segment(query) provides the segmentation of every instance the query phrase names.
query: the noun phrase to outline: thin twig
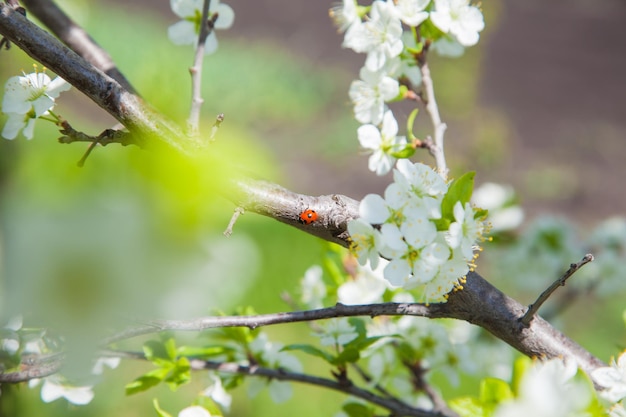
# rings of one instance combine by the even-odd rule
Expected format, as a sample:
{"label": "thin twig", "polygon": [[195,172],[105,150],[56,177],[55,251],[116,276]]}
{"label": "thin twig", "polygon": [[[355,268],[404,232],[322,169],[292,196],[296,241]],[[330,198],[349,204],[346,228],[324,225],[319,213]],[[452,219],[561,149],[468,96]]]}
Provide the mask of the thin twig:
{"label": "thin twig", "polygon": [[429,149],[434,155],[436,162],[437,168],[441,176],[446,180],[448,172],[444,151],[444,135],[447,128],[446,124],[442,122],[439,112],[438,106],[436,101],[433,82],[427,62],[424,62],[421,66],[422,80],[425,90],[427,103],[426,104],[426,109],[430,116],[434,130],[434,142],[435,146]]}
{"label": "thin twig", "polygon": [[215,140],[215,136],[222,123],[224,120],[224,113],[221,113],[216,116],[216,119],[213,125],[212,124],[211,133],[209,138],[210,142]]}
{"label": "thin twig", "polygon": [[226,229],[223,233],[225,236],[230,237],[232,234],[234,225],[240,215],[244,214],[244,209],[240,207],[236,207],[229,223]]}
{"label": "thin twig", "polygon": [[433,404],[433,409],[448,417],[460,417],[457,413],[450,409],[445,401],[441,396],[426,380],[425,375],[428,370],[422,364],[420,360],[413,362],[403,361],[403,365],[405,366],[412,376],[412,381],[416,390],[424,392]]}
{"label": "thin twig", "polygon": [[131,92],[136,93],[135,89],[119,70],[108,53],[90,37],[84,29],[71,19],[51,0],[22,0],[29,12],[40,20],[45,25],[62,41],[76,53],[91,63],[96,67],[117,81],[127,90]]}
{"label": "thin twig", "polygon": [[[377,405],[390,411],[396,416],[435,417],[446,417],[442,414],[412,407],[396,398],[382,397],[364,389],[358,387],[348,381],[339,381],[286,370],[261,367],[257,365],[247,365],[231,362],[208,361],[190,358],[189,364],[192,370],[214,370],[224,373],[235,374],[279,380],[284,381],[298,382],[331,389],[345,393]],[[145,356],[142,352],[122,351],[106,349],[101,351],[100,355],[108,357],[118,357],[126,359],[145,360]]]}
{"label": "thin twig", "polygon": [[193,66],[189,70],[191,75],[192,89],[192,99],[190,113],[187,123],[188,125],[189,134],[194,137],[198,135],[199,129],[200,111],[204,100],[201,95],[202,75],[202,71],[205,48],[206,40],[212,31],[216,20],[218,16],[216,12],[210,19],[209,16],[210,0],[204,0],[198,42],[195,53]]}
{"label": "thin twig", "polygon": [[118,143],[124,146],[135,144],[133,136],[128,132],[115,129],[107,129],[96,136],[92,136],[76,130],[64,119],[61,123],[61,128],[60,133],[64,134],[64,136],[58,138],[59,143],[66,144],[77,142],[88,142],[92,144],[96,143],[105,146],[112,143]]}
{"label": "thin twig", "polygon": [[445,306],[445,304],[432,303],[427,305],[416,303],[388,303],[365,305],[345,305],[338,303],[335,307],[331,307],[313,310],[274,313],[251,316],[225,316],[207,317],[185,320],[156,320],[150,321],[145,325],[128,328],[101,341],[103,346],[119,341],[138,336],[166,331],[200,331],[214,328],[231,327],[247,327],[253,329],[264,326],[288,323],[302,322],[340,317],[365,316],[373,317],[383,315],[407,315],[429,317],[443,317],[439,314],[441,306]]}
{"label": "thin twig", "polygon": [[528,326],[541,306],[558,287],[565,285],[566,280],[586,264],[594,260],[593,254],[587,254],[577,263],[572,263],[569,268],[562,277],[557,280],[540,295],[535,302],[528,307],[528,309],[520,321],[524,326]]}
{"label": "thin twig", "polygon": [[277,370],[255,366],[246,366],[235,363],[223,363],[210,361],[192,360],[190,362],[192,369],[210,369],[222,372],[264,377],[277,380],[299,382],[327,388],[342,392],[367,401],[384,408],[392,412],[394,416],[406,416],[427,417],[444,416],[439,413],[412,407],[397,399],[377,396],[371,392],[358,387],[352,384],[300,373],[292,372],[281,369]]}

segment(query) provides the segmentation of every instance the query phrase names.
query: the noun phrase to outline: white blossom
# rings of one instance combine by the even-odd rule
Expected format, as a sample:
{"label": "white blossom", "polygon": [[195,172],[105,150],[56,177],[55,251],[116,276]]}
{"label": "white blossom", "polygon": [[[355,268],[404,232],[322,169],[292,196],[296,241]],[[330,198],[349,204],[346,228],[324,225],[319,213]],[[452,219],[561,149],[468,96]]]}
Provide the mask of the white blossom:
{"label": "white blossom", "polygon": [[398,81],[380,72],[373,72],[364,67],[360,71],[360,80],[356,80],[352,82],[349,90],[349,96],[354,105],[354,111],[356,120],[364,124],[370,123],[376,125],[382,121],[385,110],[385,102],[393,99],[398,96],[400,90]]}
{"label": "white blossom", "polygon": [[354,339],[358,337],[358,333],[356,332],[356,328],[349,323],[347,318],[334,318],[326,321],[320,324],[320,331],[315,333],[316,336],[320,337],[320,344],[323,346],[341,346],[345,345]]}
{"label": "white blossom", "polygon": [[361,19],[358,13],[357,4],[355,0],[343,0],[340,4],[331,8],[329,13],[336,26],[337,26],[340,32],[344,32],[355,23],[359,22],[360,24]]}
{"label": "white blossom", "polygon": [[[379,268],[374,269],[367,267],[359,267],[356,275],[353,280],[349,280],[340,286],[337,290],[338,301],[343,304],[348,305],[369,304],[378,302],[382,302],[382,297],[389,285],[382,275],[382,270],[386,262],[379,264]],[[378,259],[378,252],[376,256]]]}
{"label": "white blossom", "polygon": [[453,212],[455,220],[450,226],[446,239],[452,249],[460,248],[462,254],[467,260],[471,260],[473,256],[473,250],[477,239],[481,236],[483,231],[483,222],[474,218],[474,211],[470,204],[466,203],[464,207],[461,202],[457,202],[453,208]]}
{"label": "white blossom", "polygon": [[190,406],[185,408],[179,412],[178,417],[211,417],[211,413],[206,409],[204,407],[198,406]]}
{"label": "white blossom", "polygon": [[586,415],[585,411],[592,397],[589,386],[584,382],[575,378],[577,370],[576,364],[572,361],[566,363],[559,359],[553,359],[548,361],[536,363],[523,375],[519,384],[518,397],[502,404],[494,411],[494,417],[569,417],[579,415]]}
{"label": "white blossom", "polygon": [[457,58],[463,55],[466,48],[455,39],[449,36],[445,36],[439,39],[438,39],[432,43],[430,47],[430,51],[432,51],[443,57],[453,58]]}
{"label": "white blossom", "polygon": [[372,268],[376,268],[379,262],[380,256],[378,252],[381,245],[381,236],[379,231],[375,229],[372,225],[361,219],[356,219],[348,223],[348,232],[350,233],[351,243],[351,248],[355,254],[360,265],[365,265],[369,260],[369,263]]}
{"label": "white blossom", "polygon": [[609,367],[604,367],[593,370],[591,375],[596,383],[605,389],[599,392],[600,396],[606,400],[614,403],[626,398],[626,352],[622,352],[617,361],[617,362],[613,359]]}
{"label": "white blossom", "polygon": [[215,373],[210,373],[209,376],[210,384],[201,394],[212,399],[216,403],[220,405],[222,409],[228,412],[232,403],[232,398],[230,394],[224,389],[221,378]]}
{"label": "white blossom", "polygon": [[405,136],[397,136],[398,130],[398,124],[394,117],[392,112],[388,110],[384,113],[381,129],[372,124],[365,124],[358,128],[357,132],[359,141],[362,147],[372,152],[368,164],[368,168],[379,176],[388,173],[392,168],[396,160],[392,153],[397,152],[404,148],[407,142]]}
{"label": "white blossom", "polygon": [[301,302],[307,306],[308,308],[315,309],[323,307],[323,300],[327,294],[326,286],[322,279],[322,268],[318,265],[313,265],[306,271],[301,281]]}
{"label": "white blossom", "polygon": [[[175,45],[197,45],[201,24],[206,24],[206,22],[201,22],[203,4],[205,0],[170,0],[171,9],[176,15],[182,19],[168,28],[168,37]],[[214,53],[218,47],[218,41],[215,33],[215,29],[227,29],[231,27],[234,21],[234,10],[229,6],[222,3],[218,0],[212,0],[209,9],[209,20],[215,13],[219,14],[215,23],[214,28],[206,39],[204,54],[207,55]]]}
{"label": "white blossom", "polygon": [[428,18],[429,13],[425,10],[431,0],[397,0],[395,6],[396,14],[402,21],[404,23],[409,26],[415,27],[419,25]]}
{"label": "white blossom", "polygon": [[[259,357],[266,366],[277,369],[284,369],[293,372],[302,372],[302,366],[296,357],[286,352],[282,352],[283,345],[279,343],[275,343],[268,341],[266,333],[260,333],[254,341],[250,345],[250,349],[255,355]],[[256,395],[266,387],[269,389],[270,396],[274,402],[279,403],[286,401],[292,396],[292,388],[290,383],[286,381],[271,380],[267,380],[260,378],[252,378],[248,387],[248,394],[252,397]]]}
{"label": "white blossom", "polygon": [[46,114],[55,106],[55,100],[61,92],[69,90],[71,85],[58,76],[52,81],[49,76],[43,72],[35,72],[21,76],[10,77],[5,86],[5,92],[2,103],[2,111],[8,115],[8,119],[2,131],[2,136],[7,139],[15,139],[21,130],[26,139],[32,139],[34,130],[34,120]]}
{"label": "white blossom", "polygon": [[387,187],[384,198],[374,194],[367,195],[359,205],[360,218],[349,222],[348,231],[356,236],[357,244],[352,248],[361,263],[374,259],[379,255],[389,260],[383,271],[384,278],[394,287],[409,289],[421,287],[423,299],[427,302],[445,300],[445,295],[451,291],[467,273],[474,260],[473,251],[477,241],[481,239],[484,227],[482,221],[474,218],[475,212],[471,205],[458,202],[454,206],[448,229],[438,230],[447,222],[439,222],[442,216],[442,205],[449,186],[432,168],[422,164],[414,164],[404,158],[397,162],[394,174],[394,182]]}
{"label": "white blossom", "polygon": [[120,357],[102,357],[97,359],[92,369],[92,374],[99,375],[103,374],[105,366],[111,368],[109,369],[114,369],[118,367],[121,361]]}
{"label": "white blossom", "polygon": [[461,45],[466,47],[475,45],[479,39],[479,32],[484,29],[484,19],[480,10],[476,7],[471,5],[469,0],[434,0],[435,8],[430,14],[430,18],[434,25],[443,32],[454,36]]}
{"label": "white blossom", "polygon": [[74,386],[62,383],[61,381],[53,376],[45,378],[43,384],[41,391],[41,398],[43,402],[48,403],[56,400],[60,398],[64,398],[69,402],[76,405],[86,405],[93,399],[94,395],[92,388],[92,386]]}
{"label": "white blossom", "polygon": [[397,12],[392,1],[375,1],[372,5],[369,17],[365,23],[358,21],[353,23],[346,32],[343,45],[345,47],[350,48],[359,53],[367,53],[365,67],[372,71],[377,71],[383,68],[387,60],[400,55],[403,49],[403,44],[401,38],[403,32],[401,22],[397,16]]}
{"label": "white blossom", "polygon": [[512,187],[500,184],[492,183],[488,182],[483,184],[474,191],[472,197],[472,202],[478,206],[489,211],[488,218],[493,232],[512,230],[520,226],[524,218],[524,213],[521,207],[515,204],[514,205],[515,193]]}

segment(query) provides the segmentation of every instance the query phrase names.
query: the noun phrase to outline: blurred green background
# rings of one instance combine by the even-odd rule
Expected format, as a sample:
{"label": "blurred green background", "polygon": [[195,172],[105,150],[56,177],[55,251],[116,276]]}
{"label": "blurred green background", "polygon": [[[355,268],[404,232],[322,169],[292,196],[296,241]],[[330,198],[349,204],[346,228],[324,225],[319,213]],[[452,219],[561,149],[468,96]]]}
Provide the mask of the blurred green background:
{"label": "blurred green background", "polygon": [[[139,317],[191,318],[249,303],[260,313],[288,310],[279,295],[285,290],[295,293],[304,271],[324,254],[325,243],[269,219],[248,213],[238,220],[231,238],[221,236],[235,207],[217,193],[211,179],[222,174],[216,166],[184,166],[180,161],[130,147],[110,146],[94,150],[83,169],[75,167],[87,146],[57,144],[58,132],[48,123],[38,122],[34,140],[0,141],[1,274],[0,300],[2,318],[24,312],[26,326],[50,326],[80,346],[89,347],[103,329]],[[570,217],[588,227],[609,215],[623,214],[626,204],[619,184],[626,175],[623,140],[626,106],[620,106],[624,83],[620,81],[626,60],[617,53],[624,7],[607,0],[591,10],[581,1],[575,7],[531,1],[522,6],[501,0],[482,5],[487,26],[480,43],[458,60],[434,59],[431,65],[443,116],[449,127],[447,156],[454,175],[476,169],[478,182],[503,181],[516,185],[529,216],[546,211]],[[364,58],[340,47],[341,39],[326,16],[330,2],[230,1],[236,13],[234,28],[217,34],[221,48],[205,60],[203,122],[207,132],[218,112],[226,114],[215,148],[228,162],[299,192],[312,194],[343,193],[355,198],[383,190],[391,177],[377,178],[367,171],[365,156],[360,156],[347,91]],[[166,27],[177,20],[166,3],[74,1],[59,2],[108,52],[141,94],[164,113],[183,124],[188,110],[192,48],[174,46],[167,40]],[[146,363],[125,363],[95,388],[96,398],[89,406],[74,407],[61,400],[42,406],[38,391],[21,386],[2,386],[0,414],[15,416],[152,415],[151,397],[159,396],[161,406],[175,414],[207,385],[200,375],[192,385],[172,394],[166,387],[126,398],[122,386],[151,367]],[[607,361],[625,341],[620,317],[623,306],[618,296],[600,308],[595,304],[578,302],[558,323],[579,342]],[[317,416],[334,414],[345,396],[295,384],[295,395],[287,404],[273,405],[266,392],[251,401],[241,389],[234,400],[231,415]],[[112,126],[115,121],[74,90],[63,95],[56,110],[79,130],[94,134]],[[16,48],[0,52],[1,79],[32,69],[32,61]],[[266,328],[274,340],[286,343],[309,340],[309,329],[302,324]],[[473,380],[456,387],[446,387],[445,396],[478,391]],[[417,122],[417,134],[429,134],[430,122],[421,114]],[[521,303],[532,302],[535,292],[519,296]],[[498,285],[507,286],[506,278],[488,277]],[[400,119],[412,109],[397,106]],[[585,23],[584,37],[572,29]],[[314,370],[319,363],[312,359],[305,368]],[[612,54],[595,48],[599,41]]]}

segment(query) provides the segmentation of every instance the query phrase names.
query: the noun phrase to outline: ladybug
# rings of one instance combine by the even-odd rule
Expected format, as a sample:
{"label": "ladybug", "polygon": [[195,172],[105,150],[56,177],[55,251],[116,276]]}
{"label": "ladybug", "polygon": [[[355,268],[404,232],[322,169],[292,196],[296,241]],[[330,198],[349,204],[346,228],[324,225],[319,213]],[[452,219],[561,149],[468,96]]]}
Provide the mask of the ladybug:
{"label": "ladybug", "polygon": [[301,213],[298,220],[300,223],[308,225],[314,222],[318,219],[318,215],[315,210],[307,209]]}

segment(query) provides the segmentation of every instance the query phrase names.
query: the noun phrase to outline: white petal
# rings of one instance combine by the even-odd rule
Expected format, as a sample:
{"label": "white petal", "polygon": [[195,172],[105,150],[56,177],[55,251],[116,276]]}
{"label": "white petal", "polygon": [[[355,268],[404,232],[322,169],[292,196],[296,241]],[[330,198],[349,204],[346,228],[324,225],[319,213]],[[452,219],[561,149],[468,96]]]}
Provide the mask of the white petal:
{"label": "white petal", "polygon": [[383,137],[388,138],[395,138],[398,132],[398,124],[392,112],[389,110],[383,115],[383,123],[381,132]]}
{"label": "white petal", "polygon": [[380,133],[377,127],[371,124],[367,124],[359,127],[357,131],[358,138],[360,145],[364,148],[373,150],[377,150],[381,146],[382,142],[382,138]]}
{"label": "white petal", "polygon": [[56,384],[48,380],[44,380],[44,383],[41,390],[41,398],[43,402],[48,403],[53,401],[63,396],[64,392],[64,387]]}
{"label": "white petal", "polygon": [[367,194],[361,202],[359,206],[359,213],[361,218],[372,224],[381,224],[389,218],[389,211],[385,202],[381,196],[374,194]]}
{"label": "white petal", "polygon": [[171,8],[174,13],[181,18],[192,17],[195,15],[196,10],[202,10],[203,0],[171,0],[170,2]]}
{"label": "white petal", "polygon": [[70,403],[77,405],[85,405],[89,403],[94,398],[94,394],[91,387],[87,386],[85,387],[64,387],[66,388],[64,396]]}
{"label": "white petal", "polygon": [[57,98],[61,92],[67,91],[71,89],[71,85],[61,77],[57,77],[50,82],[46,89],[46,94],[53,98]]}
{"label": "white petal", "polygon": [[223,4],[219,4],[217,11],[219,15],[217,20],[215,23],[215,29],[227,29],[231,27],[234,22],[235,14],[233,9],[229,5]]}
{"label": "white petal", "polygon": [[168,37],[174,44],[178,45],[182,45],[195,44],[197,41],[198,35],[195,31],[195,27],[194,23],[187,21],[183,20],[171,25],[168,29]]}
{"label": "white petal", "polygon": [[179,412],[178,417],[211,417],[211,415],[209,411],[204,408],[200,406],[191,406],[186,408],[185,408]]}
{"label": "white petal", "polygon": [[215,52],[218,48],[218,41],[215,32],[211,32],[207,38],[205,44],[205,49],[204,53],[205,55],[209,55]]}
{"label": "white petal", "polygon": [[26,125],[23,130],[22,133],[27,139],[32,139],[34,134],[34,130],[35,120],[37,119],[31,118],[26,122]]}
{"label": "white petal", "polygon": [[21,130],[26,126],[25,117],[23,114],[18,114],[10,113],[7,121],[6,122],[2,132],[2,137],[6,138],[11,140],[16,138],[20,130]]}

